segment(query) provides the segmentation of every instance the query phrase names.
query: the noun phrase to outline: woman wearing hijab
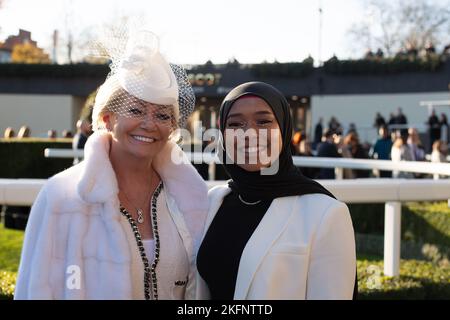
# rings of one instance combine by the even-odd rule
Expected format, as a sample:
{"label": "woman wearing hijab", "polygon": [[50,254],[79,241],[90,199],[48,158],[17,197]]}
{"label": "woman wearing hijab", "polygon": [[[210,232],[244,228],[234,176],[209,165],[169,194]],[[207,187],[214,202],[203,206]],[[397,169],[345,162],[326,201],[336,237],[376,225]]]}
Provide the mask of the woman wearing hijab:
{"label": "woman wearing hijab", "polygon": [[[209,209],[204,237],[197,258],[198,278],[197,299],[352,299],[355,287],[356,265],[354,231],[347,206],[338,200],[320,184],[303,176],[293,164],[290,148],[292,124],[289,106],[284,96],[272,86],[261,82],[249,82],[236,87],[225,97],[220,110],[220,126],[223,150],[224,166],[231,179],[228,185],[217,186],[209,191]],[[251,134],[239,140],[238,130]],[[262,161],[264,152],[268,154],[270,161]],[[257,161],[250,161],[257,153]],[[239,156],[246,161],[240,162]]]}
{"label": "woman wearing hijab", "polygon": [[26,231],[14,299],[193,299],[195,295],[195,258],[202,233],[208,205],[206,185],[192,165],[173,155],[185,156],[174,140],[175,129],[183,123],[194,106],[194,96],[183,68],[167,63],[159,52],[139,41],[137,46],[128,46],[126,54],[120,60],[97,94],[93,111],[94,134],[86,141],[84,161],[50,178],[40,192],[32,208]]}

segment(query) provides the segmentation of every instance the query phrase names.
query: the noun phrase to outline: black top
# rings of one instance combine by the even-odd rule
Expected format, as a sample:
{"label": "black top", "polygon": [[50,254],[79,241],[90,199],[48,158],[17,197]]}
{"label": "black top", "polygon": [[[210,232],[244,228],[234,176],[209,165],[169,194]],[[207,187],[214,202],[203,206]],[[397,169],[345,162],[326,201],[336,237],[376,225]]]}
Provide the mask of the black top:
{"label": "black top", "polygon": [[[232,192],[225,197],[221,206],[211,224],[200,247],[197,258],[197,266],[199,273],[205,281],[210,291],[211,299],[216,300],[233,300],[238,270],[241,256],[245,246],[267,211],[272,201],[266,199],[255,205],[248,205],[243,203],[238,197],[238,193]],[[247,202],[252,202],[258,199],[242,199]]]}

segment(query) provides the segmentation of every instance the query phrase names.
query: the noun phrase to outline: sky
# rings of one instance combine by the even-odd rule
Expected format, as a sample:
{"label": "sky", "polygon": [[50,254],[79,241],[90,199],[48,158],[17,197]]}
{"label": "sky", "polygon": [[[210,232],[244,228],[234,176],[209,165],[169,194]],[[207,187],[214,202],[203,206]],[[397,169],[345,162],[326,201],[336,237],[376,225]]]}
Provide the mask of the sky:
{"label": "sky", "polygon": [[[353,23],[360,21],[365,14],[364,0],[192,0],[186,1],[162,0],[4,0],[4,5],[0,12],[0,41],[12,34],[17,34],[20,28],[30,31],[40,47],[51,53],[53,31],[58,28],[60,37],[58,62],[63,62],[64,41],[70,29],[74,40],[79,46],[100,26],[106,24],[119,24],[123,17],[139,17],[146,21],[146,27],[159,36],[161,50],[173,63],[190,64],[201,64],[209,60],[215,63],[224,63],[233,57],[242,63],[247,63],[300,61],[310,55],[317,61],[326,60],[335,54],[340,58],[359,58],[365,53],[360,49],[356,51],[348,32]],[[322,8],[322,19],[318,10],[320,3]],[[323,28],[318,28],[321,19]]]}

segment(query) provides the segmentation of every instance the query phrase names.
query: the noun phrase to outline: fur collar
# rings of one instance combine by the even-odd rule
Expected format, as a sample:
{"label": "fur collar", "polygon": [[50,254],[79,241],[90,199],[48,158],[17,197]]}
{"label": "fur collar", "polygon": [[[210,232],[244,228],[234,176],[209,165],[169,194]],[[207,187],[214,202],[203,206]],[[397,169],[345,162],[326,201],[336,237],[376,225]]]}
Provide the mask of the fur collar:
{"label": "fur collar", "polygon": [[[207,186],[194,167],[191,165],[186,156],[178,145],[171,141],[169,141],[153,161],[153,166],[163,181],[166,192],[174,199],[179,210],[184,214],[191,214],[203,222],[208,208],[207,191]],[[119,190],[116,176],[109,158],[110,141],[111,135],[106,132],[96,132],[90,136],[85,146],[85,158],[81,164],[81,171],[77,189],[82,200],[88,203],[104,203],[116,199]],[[178,159],[182,159],[181,163],[176,163],[179,161],[171,161],[175,155]]]}

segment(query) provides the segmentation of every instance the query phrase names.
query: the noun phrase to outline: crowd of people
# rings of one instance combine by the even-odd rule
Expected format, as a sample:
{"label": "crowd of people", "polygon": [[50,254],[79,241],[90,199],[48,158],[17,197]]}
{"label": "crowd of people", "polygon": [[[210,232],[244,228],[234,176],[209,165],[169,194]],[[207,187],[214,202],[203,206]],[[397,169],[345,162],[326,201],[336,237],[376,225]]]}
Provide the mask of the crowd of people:
{"label": "crowd of people", "polygon": [[[438,117],[433,110],[427,121],[429,138],[428,145],[423,144],[417,128],[408,126],[408,120],[400,107],[396,114],[392,113],[387,121],[378,111],[375,116],[374,125],[378,132],[378,138],[373,143],[361,142],[355,123],[351,123],[346,133],[335,116],[331,117],[326,128],[324,126],[324,121],[321,117],[315,127],[313,141],[299,132],[295,134],[292,143],[292,151],[295,156],[310,156],[340,158],[391,160],[395,162],[402,161],[418,161],[447,162],[449,135],[447,116],[443,113]],[[343,179],[367,178],[372,176],[386,178],[390,177],[399,178],[418,178],[427,177],[426,175],[399,171],[365,170],[343,169]],[[334,168],[302,168],[303,173],[311,178],[320,179],[336,179]]]}
{"label": "crowd of people", "polygon": [[[29,126],[23,125],[25,126],[20,127],[16,137],[15,130],[11,127],[7,127],[4,131],[4,136],[3,134],[4,139],[21,138],[28,138],[32,137],[31,134],[31,130]],[[57,131],[53,129],[49,129],[47,132],[46,138],[53,139],[57,139],[58,135]],[[61,137],[64,138],[73,138],[74,136],[71,130],[63,130],[61,133]]]}
{"label": "crowd of people", "polygon": [[[396,113],[390,113],[388,120],[378,111],[375,115],[373,126],[378,132],[378,139],[372,143],[362,142],[354,123],[350,123],[346,131],[336,117],[332,115],[325,128],[323,118],[319,118],[314,130],[314,135],[312,140],[301,132],[294,132],[291,144],[292,154],[300,156],[337,157],[356,159],[374,159],[398,161],[416,161],[447,162],[449,138],[450,133],[446,114],[442,112],[439,117],[433,109],[426,122],[428,129],[428,143],[423,143],[417,129],[408,125],[408,119],[399,106]],[[373,176],[385,178],[392,177],[419,178],[425,175],[394,171],[361,170],[343,169],[343,179],[366,178]],[[86,119],[79,119],[76,125],[77,130],[75,134],[68,130],[62,132],[62,138],[72,138],[72,149],[83,149],[88,138],[92,133],[92,127],[90,121]],[[316,168],[306,167],[301,169],[306,176],[316,179],[336,179],[335,170],[331,168]],[[18,132],[17,138],[26,138],[31,137],[31,129],[27,126],[22,126]],[[16,138],[14,128],[8,127],[4,133],[4,139]],[[49,129],[46,137],[52,139],[57,138],[57,130]],[[208,179],[208,170],[206,165],[203,171],[196,166],[203,178]],[[78,163],[81,159],[74,158],[74,164]],[[228,178],[219,174],[219,178],[226,179]]]}

